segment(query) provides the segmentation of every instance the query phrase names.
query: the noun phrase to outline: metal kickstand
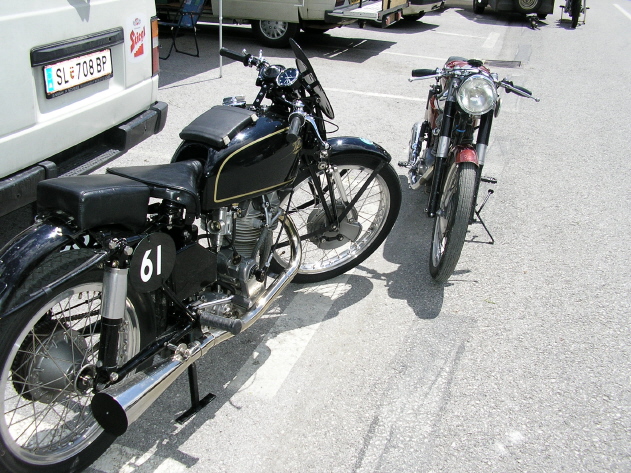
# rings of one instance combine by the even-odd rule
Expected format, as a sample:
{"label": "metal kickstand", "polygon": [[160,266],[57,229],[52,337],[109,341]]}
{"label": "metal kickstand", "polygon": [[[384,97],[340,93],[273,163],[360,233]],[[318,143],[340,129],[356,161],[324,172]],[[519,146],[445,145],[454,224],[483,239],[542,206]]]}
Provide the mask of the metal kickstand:
{"label": "metal kickstand", "polygon": [[187,368],[188,372],[189,385],[191,398],[191,407],[175,419],[178,424],[183,424],[213,400],[216,396],[210,393],[200,400],[199,393],[197,369],[196,363],[193,363]]}
{"label": "metal kickstand", "polygon": [[[492,189],[489,189],[486,197],[478,209],[474,210],[478,220],[482,225],[491,240],[488,244],[494,244],[495,242],[493,237],[488,228],[484,222],[480,214],[490,197],[494,192]],[[496,179],[491,177],[482,177],[480,181],[494,184],[498,183]]]}

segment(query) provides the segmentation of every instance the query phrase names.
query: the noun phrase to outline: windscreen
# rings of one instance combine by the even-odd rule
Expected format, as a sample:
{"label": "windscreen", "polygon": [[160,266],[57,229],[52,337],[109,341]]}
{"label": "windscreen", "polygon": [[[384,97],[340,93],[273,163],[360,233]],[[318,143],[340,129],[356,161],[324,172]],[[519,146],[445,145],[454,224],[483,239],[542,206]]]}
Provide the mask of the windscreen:
{"label": "windscreen", "polygon": [[314,93],[319,99],[319,103],[323,113],[330,119],[334,119],[334,112],[329,100],[317,78],[317,77],[306,55],[297,43],[292,39],[290,39],[290,43],[295,55],[297,67],[301,74],[302,79],[310,86]]}

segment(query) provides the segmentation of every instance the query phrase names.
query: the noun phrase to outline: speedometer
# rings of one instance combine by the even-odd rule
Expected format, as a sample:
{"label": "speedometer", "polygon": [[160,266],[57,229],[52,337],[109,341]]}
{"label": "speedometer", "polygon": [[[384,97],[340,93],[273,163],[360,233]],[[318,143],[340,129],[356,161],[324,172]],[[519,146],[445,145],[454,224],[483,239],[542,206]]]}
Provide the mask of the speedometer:
{"label": "speedometer", "polygon": [[294,68],[287,68],[277,77],[276,81],[278,86],[285,87],[290,87],[294,85],[297,81],[299,76],[299,71]]}

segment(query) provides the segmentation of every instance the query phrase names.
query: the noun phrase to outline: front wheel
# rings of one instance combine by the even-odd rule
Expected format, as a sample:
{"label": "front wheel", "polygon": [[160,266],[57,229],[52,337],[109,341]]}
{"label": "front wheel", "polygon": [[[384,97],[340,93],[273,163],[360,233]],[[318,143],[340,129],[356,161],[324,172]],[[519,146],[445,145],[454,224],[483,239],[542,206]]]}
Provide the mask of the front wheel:
{"label": "front wheel", "polygon": [[[327,213],[340,216],[346,207],[339,199],[345,196],[350,203],[369,178],[380,162],[368,156],[351,153],[330,158],[331,165],[336,168],[339,179],[332,178],[332,190],[338,202],[335,209],[332,208],[325,171],[318,171],[316,183],[307,171],[301,172],[294,183],[294,191],[288,212],[295,224],[302,240],[302,262],[294,281],[300,283],[319,282],[340,275],[361,263],[381,245],[392,228],[398,215],[401,203],[401,188],[397,174],[389,163],[382,167],[347,215],[339,222],[339,228],[328,230]],[[275,254],[276,261],[282,265],[284,260],[281,247]],[[317,192],[317,186],[324,190],[327,202],[322,202]]]}
{"label": "front wheel", "polygon": [[[0,405],[2,412],[0,419],[0,470],[15,473],[57,473],[83,470],[103,453],[114,440],[115,436],[105,433],[93,417],[90,407],[92,398],[100,338],[102,271],[94,269],[72,278],[52,291],[33,307],[29,306],[0,321]],[[149,301],[130,290],[120,331],[118,355],[120,364],[129,359],[153,337],[152,324],[149,318]],[[67,273],[88,257],[85,250],[71,250],[50,256],[28,277],[25,283],[17,292],[15,305],[27,300],[29,294]]]}
{"label": "front wheel", "polygon": [[287,47],[289,44],[289,39],[294,38],[299,30],[299,25],[295,23],[291,23],[282,21],[261,20],[259,21],[253,21],[251,26],[256,37],[265,45],[270,47],[279,48]]}
{"label": "front wheel", "polygon": [[581,0],[572,0],[571,5],[571,28],[576,28],[578,24],[581,11]]}
{"label": "front wheel", "polygon": [[430,274],[436,282],[443,283],[451,276],[458,262],[464,243],[470,218],[473,212],[474,200],[474,194],[477,171],[476,166],[472,163],[467,162],[463,163],[453,163],[448,171],[443,188],[439,207],[434,222],[429,263]]}

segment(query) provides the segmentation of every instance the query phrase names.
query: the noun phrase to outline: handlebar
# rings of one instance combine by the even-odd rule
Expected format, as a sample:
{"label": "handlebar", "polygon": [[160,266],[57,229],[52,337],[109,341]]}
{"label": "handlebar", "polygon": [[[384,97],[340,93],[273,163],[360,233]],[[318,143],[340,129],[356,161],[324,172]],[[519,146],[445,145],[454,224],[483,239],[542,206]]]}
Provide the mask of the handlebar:
{"label": "handlebar", "polygon": [[293,143],[297,141],[300,135],[301,130],[303,125],[304,125],[305,119],[304,115],[300,113],[292,113],[290,116],[290,122],[289,129],[287,133],[286,138],[288,143]]}
{"label": "handlebar", "polygon": [[511,81],[504,79],[498,84],[505,89],[507,93],[513,92],[520,96],[527,98],[530,98],[539,103],[540,99],[533,97],[532,92],[527,89],[523,87],[514,85]]}
{"label": "handlebar", "polygon": [[416,69],[412,71],[412,77],[420,77],[433,76],[437,74],[437,69]]}
{"label": "handlebar", "polygon": [[220,48],[220,55],[234,60],[240,62],[244,63],[244,66],[248,66],[252,55],[250,54],[238,53],[225,48]]}

